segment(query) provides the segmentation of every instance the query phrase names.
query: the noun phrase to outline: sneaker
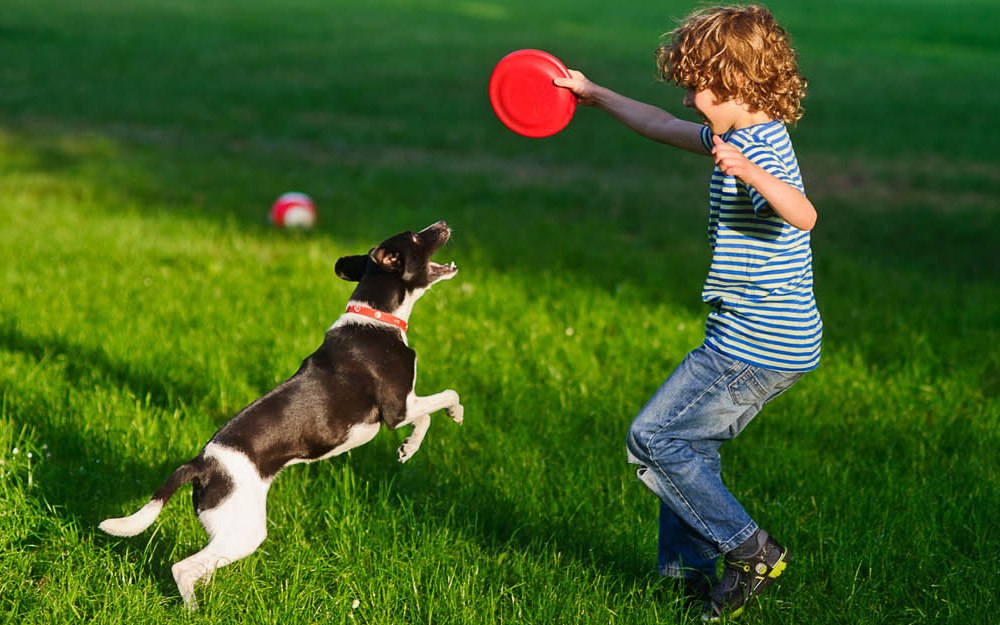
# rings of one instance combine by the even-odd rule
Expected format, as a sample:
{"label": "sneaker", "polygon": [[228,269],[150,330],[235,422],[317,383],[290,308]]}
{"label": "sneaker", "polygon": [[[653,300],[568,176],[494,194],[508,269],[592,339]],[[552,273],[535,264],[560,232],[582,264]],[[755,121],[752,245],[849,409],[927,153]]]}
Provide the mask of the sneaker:
{"label": "sneaker", "polygon": [[790,558],[789,552],[772,538],[763,530],[758,530],[747,541],[725,555],[724,561],[725,567],[721,581],[713,588],[712,595],[702,621],[719,621],[724,614],[734,618],[742,613],[750,599],[762,593],[785,569]]}

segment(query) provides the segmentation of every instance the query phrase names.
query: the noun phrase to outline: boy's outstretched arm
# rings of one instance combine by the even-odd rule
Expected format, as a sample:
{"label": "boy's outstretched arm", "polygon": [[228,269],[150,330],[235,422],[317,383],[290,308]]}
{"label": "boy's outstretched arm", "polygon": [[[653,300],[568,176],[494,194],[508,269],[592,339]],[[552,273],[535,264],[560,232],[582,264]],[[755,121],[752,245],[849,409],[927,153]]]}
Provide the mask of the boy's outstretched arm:
{"label": "boy's outstretched arm", "polygon": [[571,76],[567,78],[557,78],[553,80],[556,86],[569,89],[576,95],[580,104],[595,107],[606,112],[632,130],[647,138],[703,155],[707,153],[700,137],[701,125],[694,122],[680,119],[659,108],[627,97],[592,82],[579,71],[569,70]]}
{"label": "boy's outstretched arm", "polygon": [[817,219],[817,213],[812,203],[802,192],[771,174],[747,159],[737,147],[724,141],[719,136],[713,135],[714,147],[712,151],[716,164],[725,173],[736,177],[745,183],[753,187],[765,198],[772,209],[789,224],[800,230],[809,231],[814,227]]}

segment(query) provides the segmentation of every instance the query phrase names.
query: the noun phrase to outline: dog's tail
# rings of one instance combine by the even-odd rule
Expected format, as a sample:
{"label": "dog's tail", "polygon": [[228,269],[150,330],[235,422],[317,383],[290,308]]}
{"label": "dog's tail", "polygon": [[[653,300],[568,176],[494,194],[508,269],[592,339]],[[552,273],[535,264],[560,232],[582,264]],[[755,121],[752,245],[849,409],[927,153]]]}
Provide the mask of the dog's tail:
{"label": "dog's tail", "polygon": [[199,477],[204,473],[203,461],[200,456],[193,460],[178,467],[154,493],[148,503],[135,513],[127,517],[106,519],[99,524],[99,528],[109,534],[117,536],[133,536],[147,529],[156,519],[164,506],[178,488]]}

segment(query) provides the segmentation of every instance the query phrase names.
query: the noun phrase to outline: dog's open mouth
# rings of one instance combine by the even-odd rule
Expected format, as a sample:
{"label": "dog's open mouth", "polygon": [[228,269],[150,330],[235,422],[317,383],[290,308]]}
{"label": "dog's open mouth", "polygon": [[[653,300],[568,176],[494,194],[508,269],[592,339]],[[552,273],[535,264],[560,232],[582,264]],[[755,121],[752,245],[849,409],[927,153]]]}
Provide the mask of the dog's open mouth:
{"label": "dog's open mouth", "polygon": [[453,261],[447,264],[441,264],[430,261],[428,273],[432,280],[448,279],[454,276],[458,270],[456,265]]}

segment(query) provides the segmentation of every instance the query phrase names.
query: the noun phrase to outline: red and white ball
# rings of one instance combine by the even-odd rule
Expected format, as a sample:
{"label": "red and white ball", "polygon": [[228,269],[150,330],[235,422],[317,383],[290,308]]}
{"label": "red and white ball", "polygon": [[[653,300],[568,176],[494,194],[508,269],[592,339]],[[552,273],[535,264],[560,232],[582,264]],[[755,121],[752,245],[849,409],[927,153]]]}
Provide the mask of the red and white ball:
{"label": "red and white ball", "polygon": [[281,195],[272,206],[270,217],[271,223],[280,228],[301,228],[306,229],[310,228],[315,224],[317,216],[315,205],[310,197],[304,193],[296,192],[289,192]]}

